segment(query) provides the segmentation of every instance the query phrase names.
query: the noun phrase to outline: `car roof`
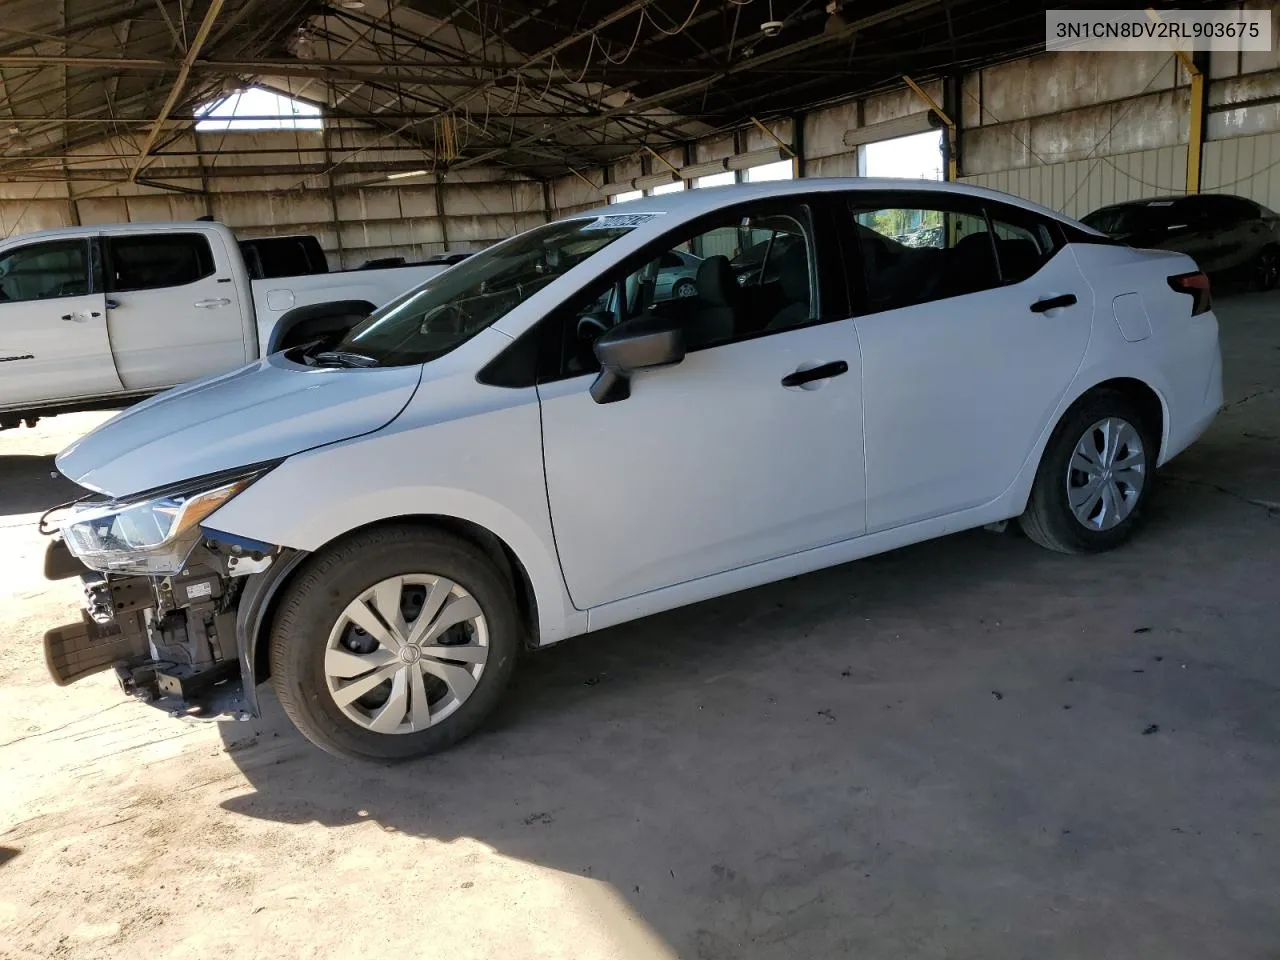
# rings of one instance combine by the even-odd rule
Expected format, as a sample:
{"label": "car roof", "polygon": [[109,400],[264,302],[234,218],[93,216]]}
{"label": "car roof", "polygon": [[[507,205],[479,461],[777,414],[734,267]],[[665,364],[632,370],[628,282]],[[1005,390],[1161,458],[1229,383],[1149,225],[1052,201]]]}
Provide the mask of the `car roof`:
{"label": "car roof", "polygon": [[1063,214],[1028,200],[985,187],[952,181],[940,181],[900,178],[845,177],[841,178],[815,178],[700,188],[673,192],[594,208],[564,219],[626,214],[665,213],[678,215],[683,219],[745,201],[812,193],[844,191],[872,192],[905,190],[989,199],[1024,209],[1073,225],[1077,222]]}

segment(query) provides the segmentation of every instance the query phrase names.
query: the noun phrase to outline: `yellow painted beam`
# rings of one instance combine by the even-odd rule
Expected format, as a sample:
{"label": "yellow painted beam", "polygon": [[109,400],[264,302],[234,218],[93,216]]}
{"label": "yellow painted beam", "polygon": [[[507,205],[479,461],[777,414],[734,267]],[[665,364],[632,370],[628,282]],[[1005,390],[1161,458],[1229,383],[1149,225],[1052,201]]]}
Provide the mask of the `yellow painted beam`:
{"label": "yellow painted beam", "polygon": [[903,75],[903,80],[918,97],[925,102],[929,109],[936,113],[945,125],[948,139],[948,180],[957,180],[959,175],[956,155],[957,141],[957,128],[955,122],[931,96],[909,76]]}
{"label": "yellow painted beam", "polygon": [[1202,72],[1196,69],[1191,73],[1190,110],[1186,186],[1186,193],[1195,194],[1200,193],[1200,185],[1204,128],[1204,88],[1205,78]]}

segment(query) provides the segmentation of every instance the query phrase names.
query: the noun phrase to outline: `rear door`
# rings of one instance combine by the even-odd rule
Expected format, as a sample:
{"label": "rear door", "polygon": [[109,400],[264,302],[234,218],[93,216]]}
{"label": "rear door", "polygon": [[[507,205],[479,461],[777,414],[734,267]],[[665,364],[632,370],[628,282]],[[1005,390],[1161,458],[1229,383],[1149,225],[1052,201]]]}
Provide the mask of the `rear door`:
{"label": "rear door", "polygon": [[111,394],[121,390],[108,340],[105,300],[95,268],[95,237],[88,235],[40,241],[13,247],[0,254],[0,408],[70,398]]}
{"label": "rear door", "polygon": [[847,196],[853,280],[861,292],[860,316],[855,320],[863,367],[868,533],[965,510],[994,500],[1012,483],[1071,382],[1087,346],[1093,317],[1093,296],[1070,251],[1062,246],[1055,226],[1024,210],[961,195],[888,191],[882,194],[854,193]]}
{"label": "rear door", "polygon": [[239,290],[231,271],[231,259],[219,233],[194,231],[188,232],[130,232],[104,236],[109,332],[120,378],[127,389],[161,388],[234,368],[253,358],[246,345]]}

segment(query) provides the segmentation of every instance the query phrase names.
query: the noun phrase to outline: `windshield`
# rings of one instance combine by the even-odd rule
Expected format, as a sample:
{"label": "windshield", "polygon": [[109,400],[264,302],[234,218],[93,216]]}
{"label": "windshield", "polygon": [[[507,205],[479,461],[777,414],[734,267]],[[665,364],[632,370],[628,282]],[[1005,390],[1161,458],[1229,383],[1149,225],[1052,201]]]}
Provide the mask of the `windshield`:
{"label": "windshield", "polygon": [[559,222],[536,228],[469,258],[374,312],[350,331],[333,353],[358,354],[384,367],[422,363],[443,356],[505,315],[514,307],[633,228],[636,224],[622,217],[605,217]]}

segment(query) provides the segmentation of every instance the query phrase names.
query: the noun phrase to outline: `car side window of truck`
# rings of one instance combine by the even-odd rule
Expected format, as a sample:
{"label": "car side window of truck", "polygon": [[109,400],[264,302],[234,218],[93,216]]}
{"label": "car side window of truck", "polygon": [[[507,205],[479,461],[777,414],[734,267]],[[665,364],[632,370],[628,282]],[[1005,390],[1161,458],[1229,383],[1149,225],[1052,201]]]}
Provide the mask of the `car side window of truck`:
{"label": "car side window of truck", "polygon": [[165,233],[112,236],[106,238],[109,289],[115,293],[182,286],[212,275],[215,271],[214,259],[207,237],[198,233]]}
{"label": "car side window of truck", "polygon": [[90,291],[90,278],[87,239],[69,239],[32,244],[14,249],[0,255],[0,302],[19,302],[87,295]]}

